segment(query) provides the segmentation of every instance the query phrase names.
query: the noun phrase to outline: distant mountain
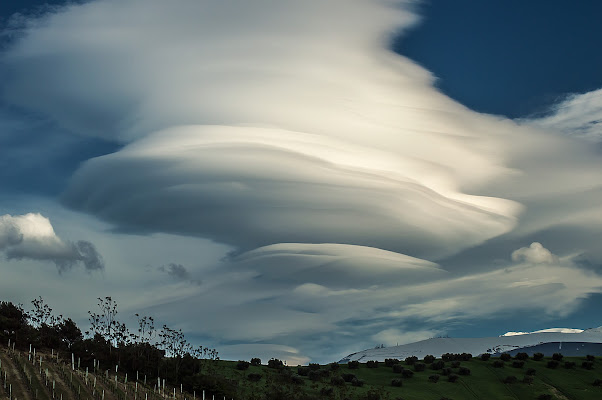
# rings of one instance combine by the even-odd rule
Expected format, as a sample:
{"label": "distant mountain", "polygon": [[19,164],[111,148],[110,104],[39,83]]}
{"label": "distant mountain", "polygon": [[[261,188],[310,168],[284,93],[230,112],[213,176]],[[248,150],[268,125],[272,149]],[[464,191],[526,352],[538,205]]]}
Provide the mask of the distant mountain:
{"label": "distant mountain", "polygon": [[[351,354],[339,361],[343,363],[354,360],[365,362],[369,360],[383,361],[387,358],[405,359],[410,356],[415,356],[422,358],[427,355],[432,355],[439,357],[445,353],[469,353],[476,356],[483,353],[498,354],[505,352],[518,352],[518,350],[539,346],[540,351],[550,357],[553,353],[571,349],[571,352],[584,350],[589,354],[602,356],[602,326],[578,332],[565,332],[566,328],[554,328],[530,333],[480,338],[434,338],[421,341],[392,347],[369,349]],[[588,343],[593,344],[601,344],[600,346],[590,346],[585,349]],[[548,346],[540,346],[544,344],[552,344]]]}

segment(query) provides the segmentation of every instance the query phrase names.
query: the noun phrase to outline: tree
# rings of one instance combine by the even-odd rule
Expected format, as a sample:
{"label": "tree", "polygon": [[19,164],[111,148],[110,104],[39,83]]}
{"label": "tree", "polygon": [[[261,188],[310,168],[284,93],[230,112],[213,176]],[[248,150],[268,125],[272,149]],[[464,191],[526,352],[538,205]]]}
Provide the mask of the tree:
{"label": "tree", "polygon": [[27,314],[29,320],[31,324],[34,328],[38,329],[45,325],[52,326],[56,325],[62,319],[62,315],[58,317],[53,316],[52,311],[54,310],[46,304],[40,295],[38,298],[31,301],[33,305],[33,310]]}
{"label": "tree", "polygon": [[178,381],[179,377],[179,370],[184,356],[193,352],[193,348],[187,341],[181,329],[177,330],[169,328],[167,325],[164,325],[159,335],[161,339],[160,346],[166,351],[166,355],[170,356],[173,360],[175,372],[175,380]]}
{"label": "tree", "polygon": [[74,344],[78,341],[82,340],[83,336],[81,331],[74,321],[70,318],[62,321],[58,328],[61,339],[63,343],[67,349],[71,349]]}
{"label": "tree", "polygon": [[0,336],[5,342],[9,339],[14,342],[21,337],[21,333],[27,331],[28,326],[27,322],[28,316],[24,311],[22,305],[14,305],[12,302],[0,301]]}
{"label": "tree", "polygon": [[109,350],[111,353],[112,347],[117,347],[118,330],[121,328],[121,324],[117,321],[116,316],[118,313],[117,308],[117,304],[109,295],[103,299],[99,297],[97,305],[100,307],[100,313],[98,314],[88,311],[89,316],[89,320],[92,326],[92,330],[93,334],[99,334],[109,342]]}

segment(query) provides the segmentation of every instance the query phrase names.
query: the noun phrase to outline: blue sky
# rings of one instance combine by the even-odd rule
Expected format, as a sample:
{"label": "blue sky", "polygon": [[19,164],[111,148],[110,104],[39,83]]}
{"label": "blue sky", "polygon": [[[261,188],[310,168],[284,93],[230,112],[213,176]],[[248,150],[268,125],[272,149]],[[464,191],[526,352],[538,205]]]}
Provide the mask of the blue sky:
{"label": "blue sky", "polygon": [[571,5],[565,0],[539,1],[495,1],[481,2],[469,0],[454,1],[431,1],[419,7],[424,16],[423,22],[407,36],[394,43],[395,50],[417,61],[439,77],[438,87],[444,92],[474,110],[516,118],[549,111],[549,107],[570,93],[585,93],[602,87],[602,56],[598,50],[602,43],[602,31],[595,16],[602,14],[602,3],[594,1],[581,1]]}
{"label": "blue sky", "polygon": [[595,2],[534,1],[389,3],[378,0],[284,0],[276,7],[268,0],[233,5],[216,0],[178,0],[167,5],[159,0],[93,1],[14,14],[24,8],[35,9],[41,2],[2,3],[3,47],[0,56],[0,277],[0,291],[6,299],[27,304],[38,295],[85,326],[96,297],[114,296],[127,323],[137,311],[186,332],[191,340],[220,350],[222,358],[279,357],[293,363],[311,361],[328,362],[373,345],[403,343],[439,335],[480,336],[541,329],[561,325],[582,329],[602,324],[596,317],[602,288],[600,144],[602,140],[602,56],[598,53],[602,39],[596,22],[601,6]]}

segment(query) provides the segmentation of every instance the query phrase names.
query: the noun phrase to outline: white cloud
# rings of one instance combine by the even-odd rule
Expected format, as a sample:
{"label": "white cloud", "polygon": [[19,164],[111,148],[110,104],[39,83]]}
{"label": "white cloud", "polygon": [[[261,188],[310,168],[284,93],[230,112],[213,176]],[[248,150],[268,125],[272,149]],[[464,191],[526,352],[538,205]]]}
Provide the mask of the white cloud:
{"label": "white cloud", "polygon": [[[556,258],[552,264],[518,262],[500,270],[459,276],[447,273],[428,262],[403,256],[389,257],[389,253],[376,249],[335,245],[285,244],[271,246],[244,254],[206,274],[206,282],[216,282],[203,286],[194,296],[154,308],[161,318],[183,321],[185,329],[217,340],[274,344],[295,343],[301,354],[323,361],[332,361],[347,351],[351,352],[383,343],[388,345],[422,339],[444,333],[446,324],[462,321],[487,320],[509,313],[527,312],[540,317],[567,316],[591,293],[602,293],[602,276],[575,267],[570,258]],[[224,277],[219,283],[214,274]]]}
{"label": "white cloud", "polygon": [[[64,197],[65,203],[115,224],[120,231],[162,233],[142,239],[99,236],[118,262],[110,271],[123,279],[94,289],[121,291],[131,309],[140,305],[164,321],[222,344],[234,342],[287,347],[291,357],[326,357],[377,339],[404,339],[400,321],[420,319],[427,326],[409,330],[417,337],[448,321],[495,318],[498,313],[526,310],[549,315],[566,315],[591,293],[600,293],[602,282],[598,275],[576,268],[568,257],[555,257],[541,246],[518,249],[512,266],[491,272],[488,265],[471,266],[462,276],[430,262],[497,238],[508,241],[575,226],[580,234],[567,237],[561,255],[584,248],[592,252],[599,246],[591,232],[600,232],[602,193],[598,153],[586,143],[538,127],[474,113],[434,90],[432,74],[386,48],[391,33],[411,27],[418,18],[396,3],[374,0],[262,0],[234,3],[217,0],[101,0],[60,8],[57,12],[23,22],[22,35],[0,58],[0,82],[4,101],[52,117],[60,127],[81,134],[123,142],[123,150],[88,161],[74,175]],[[191,239],[166,234],[201,237],[230,245],[241,255],[195,268]],[[53,234],[41,235],[42,220],[20,254],[49,254],[68,245]],[[201,284],[166,282],[152,275],[161,265],[184,265]],[[17,235],[8,228],[2,233],[7,254],[18,254]],[[200,247],[222,253],[232,249],[206,242]],[[177,242],[187,240],[187,260],[181,260]],[[148,264],[145,280],[138,269]],[[146,250],[134,257],[134,248]]]}
{"label": "white cloud", "polygon": [[592,91],[582,94],[575,94],[568,96],[562,101],[552,107],[550,115],[542,118],[524,120],[525,123],[534,125],[563,132],[564,134],[598,142],[602,140],[602,89]]}
{"label": "white cloud", "polygon": [[61,272],[77,264],[81,264],[89,271],[104,269],[104,262],[93,244],[87,241],[67,242],[59,238],[55,233],[50,221],[39,213],[29,213],[24,215],[17,215],[13,216],[8,214],[0,216],[0,250],[5,252],[7,259],[21,259],[48,260],[54,262]]}
{"label": "white cloud", "polygon": [[377,247],[429,258],[441,257],[511,230],[521,209],[517,203],[487,195],[472,195],[470,188],[515,173],[505,165],[499,143],[501,126],[496,118],[474,115],[431,88],[432,75],[408,60],[393,54],[386,48],[390,35],[413,25],[418,17],[398,4],[376,1],[283,1],[276,7],[268,0],[233,6],[226,2],[181,0],[168,6],[161,1],[101,1],[66,7],[51,15],[24,23],[24,34],[3,57],[7,77],[4,100],[45,113],[75,132],[123,141],[131,144],[115,154],[90,161],[75,175],[64,201],[76,209],[87,211],[127,228],[200,235],[246,250],[279,242],[338,242]]}
{"label": "white cloud", "polygon": [[537,264],[551,264],[558,261],[556,256],[554,255],[540,243],[534,242],[528,247],[523,247],[519,249],[514,251],[511,256],[512,260],[516,262],[523,262]]}

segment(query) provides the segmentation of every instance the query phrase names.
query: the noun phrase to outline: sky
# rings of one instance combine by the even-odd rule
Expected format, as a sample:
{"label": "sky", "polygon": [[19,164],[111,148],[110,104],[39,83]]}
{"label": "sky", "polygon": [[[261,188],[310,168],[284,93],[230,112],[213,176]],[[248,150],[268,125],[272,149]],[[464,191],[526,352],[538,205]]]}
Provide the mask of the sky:
{"label": "sky", "polygon": [[118,303],[120,318],[134,330],[136,312],[185,332],[191,343],[216,348],[223,359],[280,358],[290,364],[335,361],[351,353],[382,344],[391,346],[442,335],[475,337],[564,326],[583,329],[602,325],[597,311],[602,304],[602,169],[602,60],[598,2],[518,1],[309,0],[305,1],[139,0],[94,0],[85,2],[5,2],[0,5],[0,298],[27,305],[39,295],[56,310],[88,329],[87,310],[95,310],[97,297],[112,296]]}

